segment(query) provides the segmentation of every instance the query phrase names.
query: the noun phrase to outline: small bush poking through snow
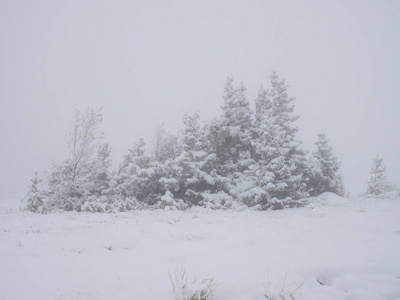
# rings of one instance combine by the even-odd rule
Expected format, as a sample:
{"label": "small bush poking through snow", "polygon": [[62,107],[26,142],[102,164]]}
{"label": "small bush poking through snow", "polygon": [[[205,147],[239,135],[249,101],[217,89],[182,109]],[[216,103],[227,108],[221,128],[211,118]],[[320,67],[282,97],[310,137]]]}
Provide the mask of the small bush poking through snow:
{"label": "small bush poking through snow", "polygon": [[24,206],[29,210],[33,212],[37,212],[42,213],[44,212],[44,195],[39,186],[42,181],[43,180],[38,177],[38,172],[36,172],[31,180],[31,184],[29,187],[29,191],[26,197],[25,198],[26,203]]}
{"label": "small bush poking through snow", "polygon": [[175,199],[173,194],[168,190],[167,190],[164,196],[161,197],[161,201],[159,203],[159,207],[167,211],[178,210],[184,210],[189,206],[181,200],[179,199]]}
{"label": "small bush poking through snow", "polygon": [[264,293],[265,297],[269,300],[293,300],[298,299],[300,298],[296,297],[299,291],[304,283],[301,284],[293,288],[293,284],[291,284],[288,288],[286,287],[285,286],[287,276],[285,273],[285,277],[281,288],[277,285],[273,285],[269,282],[268,281],[268,285],[264,287]]}
{"label": "small bush poking through snow", "polygon": [[214,277],[204,277],[194,276],[193,280],[191,281],[188,280],[186,271],[184,267],[180,268],[177,268],[173,275],[169,274],[175,297],[175,300],[208,300],[212,299],[213,294],[216,288],[220,285]]}

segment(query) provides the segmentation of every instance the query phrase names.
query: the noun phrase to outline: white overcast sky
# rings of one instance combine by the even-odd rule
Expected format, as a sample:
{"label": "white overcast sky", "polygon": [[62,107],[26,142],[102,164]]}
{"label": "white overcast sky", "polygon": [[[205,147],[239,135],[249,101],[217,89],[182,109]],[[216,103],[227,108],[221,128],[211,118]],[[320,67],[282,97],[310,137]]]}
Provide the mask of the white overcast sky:
{"label": "white overcast sky", "polygon": [[103,107],[104,117],[103,130],[113,150],[113,158],[116,163],[141,136],[150,144],[152,133],[163,122],[173,133],[180,128],[183,114],[198,111],[203,119],[208,120],[221,113],[223,87],[227,76],[232,75],[238,85],[242,80],[247,88],[247,97],[252,103],[260,85],[269,86],[269,74],[274,70],[288,82],[290,95],[296,97],[295,110],[301,117],[297,124],[300,129],[299,138],[304,141],[304,148],[312,151],[317,133],[325,132],[340,160],[347,190],[356,194],[365,190],[373,157],[378,153],[384,158],[389,180],[400,185],[400,1],[165,1],[12,1],[0,0],[0,141],[0,198],[21,198],[26,194],[28,182],[36,169],[45,177],[44,171],[50,169],[52,161],[67,159],[68,149],[65,139],[73,121],[75,108]]}

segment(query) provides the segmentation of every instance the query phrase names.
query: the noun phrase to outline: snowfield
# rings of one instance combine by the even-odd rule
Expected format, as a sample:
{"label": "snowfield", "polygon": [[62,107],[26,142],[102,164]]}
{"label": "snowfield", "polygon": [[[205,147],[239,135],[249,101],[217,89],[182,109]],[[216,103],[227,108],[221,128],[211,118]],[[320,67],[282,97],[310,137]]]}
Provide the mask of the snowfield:
{"label": "snowfield", "polygon": [[295,299],[319,300],[359,300],[400,299],[400,200],[355,199],[350,200],[326,193],[310,200],[308,207],[278,211],[215,211],[196,208],[185,212],[145,211],[111,214],[65,212],[42,215],[18,211],[19,202],[0,201],[0,299],[171,299],[175,299],[169,275],[174,273],[178,268],[185,268],[190,279],[194,276],[214,276],[221,285],[215,291],[213,300],[265,300],[264,290],[277,294],[281,289],[290,290],[302,285]]}

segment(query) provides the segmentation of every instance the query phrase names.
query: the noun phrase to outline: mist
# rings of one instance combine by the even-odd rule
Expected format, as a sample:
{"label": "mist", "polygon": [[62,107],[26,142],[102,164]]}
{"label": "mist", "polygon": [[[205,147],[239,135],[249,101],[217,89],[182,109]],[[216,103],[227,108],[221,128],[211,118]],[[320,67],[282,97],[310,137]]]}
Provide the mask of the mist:
{"label": "mist", "polygon": [[219,115],[226,76],[233,76],[236,83],[243,82],[247,89],[246,96],[253,103],[260,85],[268,86],[270,71],[275,70],[289,85],[289,95],[296,98],[295,111],[300,117],[297,124],[300,129],[298,138],[304,142],[304,148],[313,152],[317,133],[326,133],[342,165],[341,169],[347,190],[356,194],[365,190],[372,161],[378,152],[384,159],[388,179],[399,185],[400,121],[400,84],[400,3],[395,1],[337,1],[333,2],[313,1],[229,1],[192,3],[180,1],[4,1],[0,3],[0,136],[2,143],[0,154],[0,199],[25,197],[28,181],[36,169],[43,177],[54,161],[61,161],[68,157],[68,147],[65,139],[72,126],[75,108],[81,109],[103,107],[104,120],[102,128],[112,149],[113,160],[118,163],[134,143],[142,136],[149,144],[156,128],[163,123],[172,133],[181,128],[183,114],[198,112],[205,121]]}

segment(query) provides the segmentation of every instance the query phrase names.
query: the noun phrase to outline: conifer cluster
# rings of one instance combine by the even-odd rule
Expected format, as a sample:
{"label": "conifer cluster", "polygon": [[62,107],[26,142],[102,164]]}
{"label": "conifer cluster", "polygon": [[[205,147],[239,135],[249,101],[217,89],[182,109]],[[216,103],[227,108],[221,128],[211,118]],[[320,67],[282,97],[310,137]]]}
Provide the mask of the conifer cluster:
{"label": "conifer cluster", "polygon": [[46,210],[54,209],[99,212],[124,211],[143,208],[185,209],[194,205],[216,209],[243,209],[247,207],[262,210],[301,206],[303,199],[328,191],[342,195],[344,191],[342,179],[338,172],[340,165],[324,134],[318,136],[316,152],[310,153],[304,150],[296,135],[299,129],[294,125],[299,116],[294,114],[294,98],[288,96],[286,82],[273,72],[270,77],[270,86],[266,90],[262,85],[256,98],[254,111],[245,95],[246,89],[243,84],[235,88],[233,78],[228,77],[224,90],[222,112],[220,116],[208,122],[202,122],[198,114],[184,116],[182,129],[178,135],[170,134],[162,125],[155,133],[151,153],[146,153],[144,140],[140,140],[130,149],[121,162],[117,171],[111,171],[110,147],[102,142],[102,135],[99,129],[103,112],[89,109],[83,114],[76,112],[75,124],[69,139],[70,157],[60,164],[54,164],[48,180],[48,190],[39,195],[36,189],[30,198],[30,207],[37,211],[37,206],[46,206]]}

